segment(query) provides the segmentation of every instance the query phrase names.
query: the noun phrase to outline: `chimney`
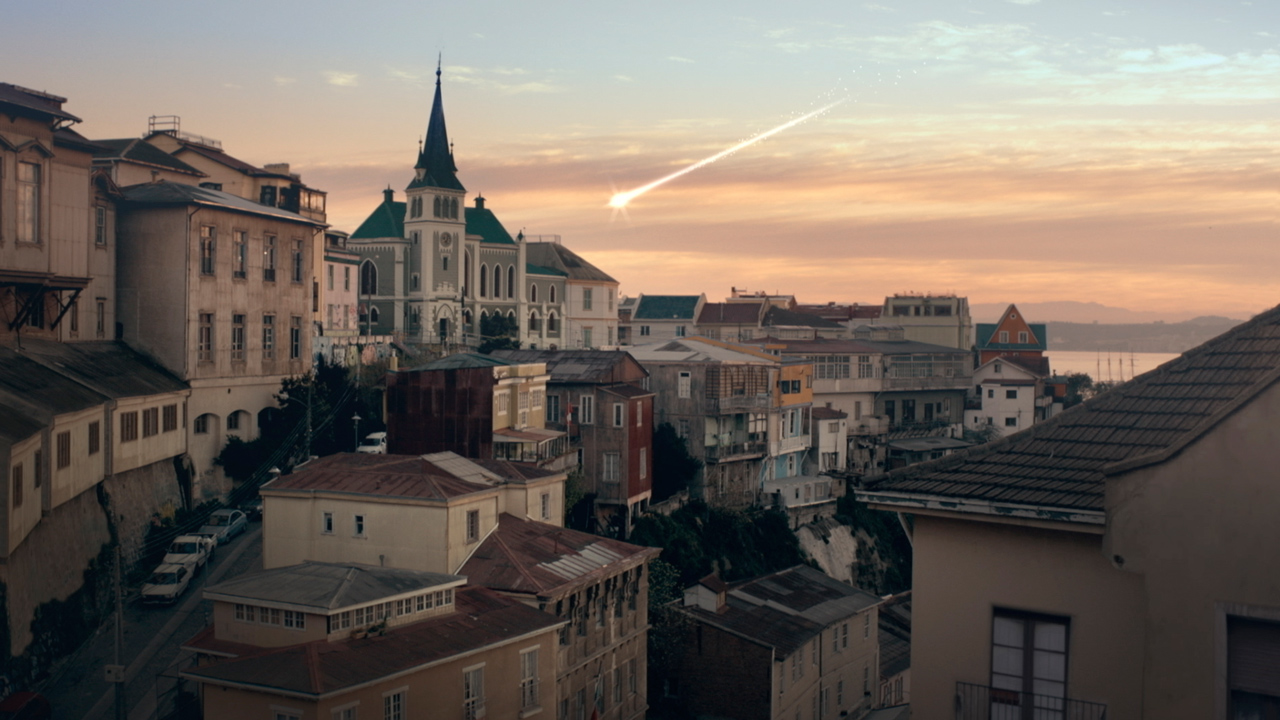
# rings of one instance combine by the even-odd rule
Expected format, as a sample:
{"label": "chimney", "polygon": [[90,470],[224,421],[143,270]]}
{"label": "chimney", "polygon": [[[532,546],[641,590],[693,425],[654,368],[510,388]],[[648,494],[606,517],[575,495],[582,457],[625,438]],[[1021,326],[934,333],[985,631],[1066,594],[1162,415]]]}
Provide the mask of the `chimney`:
{"label": "chimney", "polygon": [[384,195],[384,203],[392,203],[394,196],[394,190],[389,187],[383,191]]}
{"label": "chimney", "polygon": [[290,175],[290,165],[287,163],[272,163],[264,165],[263,169],[271,173],[286,175]]}
{"label": "chimney", "polygon": [[484,204],[485,200],[482,195],[477,195],[475,199],[475,207],[478,209],[484,209]]}

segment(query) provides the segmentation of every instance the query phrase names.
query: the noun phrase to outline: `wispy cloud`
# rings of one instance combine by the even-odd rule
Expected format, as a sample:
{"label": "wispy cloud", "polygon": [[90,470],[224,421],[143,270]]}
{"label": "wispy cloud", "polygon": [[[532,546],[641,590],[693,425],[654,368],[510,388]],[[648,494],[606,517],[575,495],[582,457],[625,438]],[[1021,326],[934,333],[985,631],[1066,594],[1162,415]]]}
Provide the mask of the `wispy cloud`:
{"label": "wispy cloud", "polygon": [[284,86],[292,84],[296,82],[296,78],[280,76],[276,76],[273,80],[277,86]]}
{"label": "wispy cloud", "polygon": [[635,80],[631,77],[626,75],[613,75],[614,79],[624,82],[632,82]]}
{"label": "wispy cloud", "polygon": [[668,56],[667,59],[674,62],[685,63],[694,63],[695,61],[691,59],[679,56]]}
{"label": "wispy cloud", "polygon": [[1007,0],[1005,1],[1012,4],[1021,5],[1030,5],[1039,4],[1040,0]]}
{"label": "wispy cloud", "polygon": [[325,71],[323,74],[326,82],[331,85],[343,87],[349,87],[358,85],[359,74],[355,73],[336,71]]}
{"label": "wispy cloud", "polygon": [[507,67],[481,68],[466,66],[446,66],[444,70],[450,81],[484,87],[504,94],[547,93],[563,92],[565,88],[555,83],[545,80],[527,79],[532,73],[528,69]]}

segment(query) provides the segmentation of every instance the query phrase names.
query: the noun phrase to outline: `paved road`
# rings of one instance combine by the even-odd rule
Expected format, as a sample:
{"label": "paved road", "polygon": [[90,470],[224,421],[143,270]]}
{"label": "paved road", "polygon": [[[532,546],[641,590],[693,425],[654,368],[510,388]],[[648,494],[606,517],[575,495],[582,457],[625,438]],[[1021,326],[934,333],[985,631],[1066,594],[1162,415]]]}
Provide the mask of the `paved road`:
{"label": "paved road", "polygon": [[[208,625],[213,604],[201,598],[203,587],[261,568],[261,527],[254,522],[248,532],[216,550],[214,559],[200,574],[178,604],[168,608],[143,607],[135,587],[126,597],[124,611],[124,660],[126,667],[126,695],[129,720],[150,720],[156,706],[157,676],[163,673],[173,675],[175,663],[184,667],[190,664],[190,654],[180,651],[180,645]],[[54,705],[53,720],[111,720],[115,717],[113,689],[104,679],[104,666],[114,662],[114,618],[112,614],[97,632],[59,671],[42,690]],[[161,686],[168,688],[167,683],[161,678]]]}

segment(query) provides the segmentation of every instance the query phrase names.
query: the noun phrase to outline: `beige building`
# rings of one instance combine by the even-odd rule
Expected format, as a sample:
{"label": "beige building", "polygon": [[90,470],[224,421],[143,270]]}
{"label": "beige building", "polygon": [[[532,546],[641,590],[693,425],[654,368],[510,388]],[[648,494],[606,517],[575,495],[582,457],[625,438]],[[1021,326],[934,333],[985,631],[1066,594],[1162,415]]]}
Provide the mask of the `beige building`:
{"label": "beige building", "polygon": [[503,512],[559,526],[563,523],[565,473],[542,470],[533,466],[494,460],[468,460],[448,451],[424,456],[339,454],[317,459],[289,475],[282,476],[261,487],[265,516],[270,517],[263,534],[263,566],[268,569],[293,565],[309,560],[362,563],[435,572],[456,573],[481,542],[494,531]]}
{"label": "beige building", "polygon": [[868,318],[872,324],[897,326],[903,329],[907,340],[946,346],[967,351],[973,347],[973,325],[967,298],[953,295],[932,295],[898,294],[885,299],[879,318]]}
{"label": "beige building", "polygon": [[[561,244],[557,235],[555,241],[531,242],[532,238],[525,238],[527,262],[531,265],[552,269],[564,273],[565,297],[563,302],[564,322],[564,335],[559,345],[560,349],[589,349],[616,346],[618,321],[617,301],[619,284],[617,280]],[[530,341],[535,341],[531,332]]]}
{"label": "beige building", "polygon": [[294,213],[262,205],[216,190],[169,182],[126,187],[119,227],[118,321],[122,338],[136,349],[151,356],[191,386],[188,435],[189,452],[195,467],[197,496],[211,497],[230,490],[224,477],[213,461],[231,434],[249,440],[258,435],[261,412],[278,407],[274,396],[285,377],[304,375],[312,368],[312,334],[309,326],[312,306],[311,252],[323,234],[323,225]]}
{"label": "beige building", "polygon": [[680,612],[686,620],[683,651],[670,677],[661,678],[665,706],[685,709],[694,716],[758,720],[791,720],[795,718],[862,718],[872,709],[878,677],[877,597],[837,581],[808,566],[799,566],[731,585],[711,575],[685,591]]}
{"label": "beige building", "polygon": [[205,598],[213,601],[212,625],[183,645],[198,656],[198,664],[181,675],[198,683],[204,720],[235,720],[260,717],[276,720],[329,720],[439,718],[528,717],[552,712],[546,686],[555,675],[556,631],[564,622],[484,588],[463,587],[466,578],[452,575],[354,564],[309,563],[253,573],[205,589]]}
{"label": "beige building", "polygon": [[1280,462],[1280,309],[1274,309],[1134,380],[1018,434],[960,456],[903,470],[871,482],[857,493],[861,501],[909,516],[914,552],[911,704],[914,716],[1081,718],[1240,718],[1273,716],[1280,708],[1280,574],[1280,560],[1268,549],[1280,546],[1280,498],[1273,489]]}

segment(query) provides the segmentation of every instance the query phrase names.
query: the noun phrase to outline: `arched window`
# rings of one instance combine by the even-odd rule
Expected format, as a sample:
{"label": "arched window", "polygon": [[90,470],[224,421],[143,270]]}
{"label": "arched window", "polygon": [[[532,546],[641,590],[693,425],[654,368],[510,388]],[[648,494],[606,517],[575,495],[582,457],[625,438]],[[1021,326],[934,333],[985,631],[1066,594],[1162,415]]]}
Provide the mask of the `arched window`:
{"label": "arched window", "polygon": [[553,285],[551,285],[549,291],[549,303],[556,303],[556,287]]}
{"label": "arched window", "polygon": [[463,296],[466,297],[470,297],[470,292],[471,288],[469,284],[471,279],[471,257],[469,253],[464,253],[464,262],[462,282]]}
{"label": "arched window", "polygon": [[487,296],[487,281],[488,273],[486,265],[482,264],[480,269],[479,288],[479,297],[483,298]]}
{"label": "arched window", "polygon": [[370,260],[366,260],[361,264],[360,275],[360,295],[378,295],[378,274],[377,269],[374,263]]}
{"label": "arched window", "polygon": [[535,310],[529,313],[528,329],[530,333],[537,333],[541,331],[541,323],[537,311]]}
{"label": "arched window", "polygon": [[502,298],[501,283],[502,274],[500,265],[495,265],[493,276],[493,298]]}
{"label": "arched window", "polygon": [[369,319],[372,324],[379,324],[379,317],[380,313],[377,307],[370,307]]}
{"label": "arched window", "polygon": [[448,271],[449,267],[449,256],[442,256],[442,271]]}
{"label": "arched window", "polygon": [[464,310],[463,313],[464,331],[468,332],[472,332],[472,314],[470,310]]}
{"label": "arched window", "polygon": [[441,204],[441,198],[437,195],[434,199],[433,208],[433,217],[442,217]]}
{"label": "arched window", "polygon": [[449,336],[449,319],[443,317],[439,319],[439,335],[442,342],[446,340]]}
{"label": "arched window", "polygon": [[193,431],[196,434],[208,434],[212,430],[217,429],[218,419],[216,415],[206,413],[196,417],[194,420]]}
{"label": "arched window", "polygon": [[548,314],[547,321],[547,333],[557,333],[559,330],[558,318],[555,312],[553,311]]}
{"label": "arched window", "polygon": [[513,265],[508,268],[507,277],[507,298],[514,298],[515,282],[515,267]]}
{"label": "arched window", "polygon": [[458,203],[457,199],[450,199],[450,217],[454,219],[458,219]]}
{"label": "arched window", "polygon": [[536,283],[530,285],[530,302],[538,302],[538,289]]}

